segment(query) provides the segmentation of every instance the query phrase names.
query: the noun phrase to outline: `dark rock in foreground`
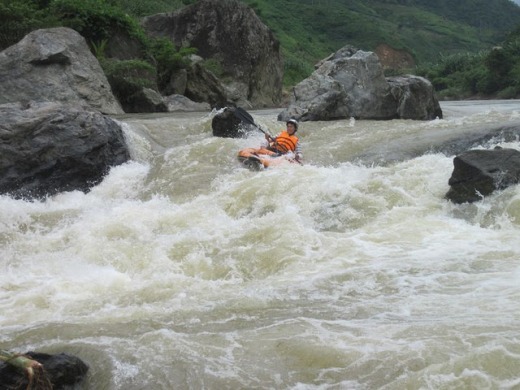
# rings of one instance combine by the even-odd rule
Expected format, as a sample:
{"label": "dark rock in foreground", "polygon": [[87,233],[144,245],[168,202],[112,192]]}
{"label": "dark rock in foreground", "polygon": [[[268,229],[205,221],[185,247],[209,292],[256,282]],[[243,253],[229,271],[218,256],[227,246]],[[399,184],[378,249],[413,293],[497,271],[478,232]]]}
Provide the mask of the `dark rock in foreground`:
{"label": "dark rock in foreground", "polygon": [[[52,385],[54,390],[67,389],[83,380],[89,368],[84,362],[77,357],[61,353],[61,354],[52,355],[41,353],[29,352],[24,355],[43,364],[46,374]],[[25,375],[15,368],[10,365],[4,363],[0,363],[0,390],[10,390],[18,388],[28,388],[28,381]],[[38,387],[29,387],[33,389]]]}
{"label": "dark rock in foreground", "polygon": [[65,191],[80,190],[86,192],[94,185],[99,183],[112,166],[122,164],[130,158],[120,125],[112,119],[97,112],[87,111],[77,106],[66,106],[55,103],[28,103],[23,107],[18,104],[0,105],[0,116],[3,120],[0,124],[0,194],[8,194],[17,198],[39,198]]}
{"label": "dark rock in foreground", "polygon": [[455,203],[461,203],[477,201],[496,190],[503,189],[511,185],[517,184],[520,180],[520,152],[513,149],[507,149],[497,148],[493,150],[470,150],[454,157],[454,169],[451,177],[449,181],[450,188],[445,197]]}

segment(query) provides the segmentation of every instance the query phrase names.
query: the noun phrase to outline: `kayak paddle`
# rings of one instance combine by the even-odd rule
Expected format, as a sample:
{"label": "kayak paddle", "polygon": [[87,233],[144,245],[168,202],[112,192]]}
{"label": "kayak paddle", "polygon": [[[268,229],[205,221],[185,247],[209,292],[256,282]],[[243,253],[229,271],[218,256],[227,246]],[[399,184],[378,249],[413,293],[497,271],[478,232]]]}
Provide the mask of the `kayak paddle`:
{"label": "kayak paddle", "polygon": [[268,136],[270,139],[274,141],[274,139],[271,134],[267,131],[263,130],[260,126],[256,124],[253,118],[247,111],[240,107],[236,107],[234,111],[234,115],[239,119],[247,123],[248,123],[259,130],[264,134]]}

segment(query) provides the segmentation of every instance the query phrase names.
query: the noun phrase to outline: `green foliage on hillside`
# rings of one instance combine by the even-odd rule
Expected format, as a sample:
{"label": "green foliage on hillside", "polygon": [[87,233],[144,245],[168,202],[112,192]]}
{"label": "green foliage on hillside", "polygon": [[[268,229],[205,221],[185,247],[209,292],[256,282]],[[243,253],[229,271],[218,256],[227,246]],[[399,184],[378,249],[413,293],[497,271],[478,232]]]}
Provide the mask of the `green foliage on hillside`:
{"label": "green foliage on hillside", "polygon": [[366,50],[373,51],[380,43],[385,43],[397,49],[405,49],[411,53],[418,64],[436,61],[442,56],[463,52],[477,52],[490,48],[504,38],[506,34],[520,24],[520,8],[507,0],[496,0],[492,2],[484,0],[348,0],[242,0],[254,8],[257,14],[275,33],[280,42],[286,62],[286,84],[290,85],[306,76],[314,63],[347,44]]}
{"label": "green foliage on hillside", "polygon": [[417,69],[417,73],[429,79],[433,84],[438,92],[440,97],[454,99],[462,99],[475,96],[483,97],[512,98],[520,98],[520,26],[509,35],[502,45],[486,51],[453,55],[442,58],[438,63]]}
{"label": "green foliage on hillside", "polygon": [[[128,3],[135,12],[141,12],[159,9],[167,4],[169,0],[156,1],[98,0],[0,0],[0,50],[19,41],[26,33],[38,28],[61,26],[69,27],[77,31],[83,36],[98,59],[117,97],[122,99],[142,87],[159,89],[167,83],[171,74],[176,70],[187,66],[184,58],[188,55],[195,53],[195,49],[185,48],[178,51],[170,40],[149,38],[140,25],[137,18],[129,15],[123,6]],[[105,58],[106,47],[110,38],[118,34],[129,37],[142,46],[142,52],[139,58],[128,60],[119,60],[115,58]],[[175,2],[179,6],[183,6],[188,0]]]}
{"label": "green foliage on hillside", "polygon": [[90,43],[98,43],[111,37],[116,30],[124,30],[131,36],[145,43],[147,39],[137,20],[127,14],[120,7],[112,5],[103,0],[52,0],[48,6],[47,11],[59,20],[63,26],[70,27],[77,31]]}
{"label": "green foliage on hillside", "polygon": [[0,51],[23,38],[28,33],[39,28],[51,27],[57,25],[58,21],[50,15],[44,10],[42,10],[41,1],[25,0],[27,1],[4,0],[0,0]]}
{"label": "green foliage on hillside", "polygon": [[[520,64],[519,45],[520,8],[507,0],[241,0],[252,7],[263,22],[273,31],[280,42],[285,66],[284,85],[291,86],[311,74],[315,63],[347,44],[366,50],[374,50],[380,44],[385,43],[397,49],[404,49],[411,53],[419,66],[416,72],[430,78],[444,97],[463,97],[471,95],[491,95],[499,93],[502,97],[519,96]],[[146,67],[143,61],[154,68],[146,74],[155,74],[159,88],[166,83],[170,69],[186,66],[182,59],[194,50],[179,52],[169,43],[146,37],[138,21],[139,17],[156,13],[173,11],[198,0],[0,0],[0,50],[14,43],[33,29],[63,25],[76,29],[86,38],[92,50],[99,58],[103,58],[106,42],[116,30],[123,31],[142,43],[145,50],[139,59],[118,64],[113,61],[102,61],[109,76],[115,78],[117,72],[134,76],[142,75]],[[219,64],[208,59],[204,64],[219,74]],[[502,41],[502,49],[490,50]],[[515,30],[505,41],[508,33]]]}
{"label": "green foliage on hillside", "polygon": [[127,13],[135,17],[141,17],[160,13],[169,12],[195,2],[197,0],[107,0],[107,3],[118,7],[122,9]]}

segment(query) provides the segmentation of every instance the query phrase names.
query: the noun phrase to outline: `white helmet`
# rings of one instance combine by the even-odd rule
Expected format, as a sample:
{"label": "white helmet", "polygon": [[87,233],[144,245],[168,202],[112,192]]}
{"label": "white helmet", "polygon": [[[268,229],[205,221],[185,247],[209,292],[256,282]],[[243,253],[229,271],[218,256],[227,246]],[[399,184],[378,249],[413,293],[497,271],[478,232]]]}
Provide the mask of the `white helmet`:
{"label": "white helmet", "polygon": [[286,124],[292,123],[295,127],[296,132],[298,129],[298,125],[299,127],[298,121],[296,119],[290,118],[292,119],[287,120]]}

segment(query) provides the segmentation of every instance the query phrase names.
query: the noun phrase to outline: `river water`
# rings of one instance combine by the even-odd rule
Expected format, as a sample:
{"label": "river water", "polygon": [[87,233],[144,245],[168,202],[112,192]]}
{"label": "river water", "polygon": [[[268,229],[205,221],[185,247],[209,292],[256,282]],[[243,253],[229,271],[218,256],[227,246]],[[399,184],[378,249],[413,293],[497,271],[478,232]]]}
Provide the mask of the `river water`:
{"label": "river water", "polygon": [[[134,160],[112,170],[102,183],[88,193],[66,192],[38,203],[0,197],[0,348],[18,352],[30,350],[52,353],[64,352],[78,356],[91,367],[82,389],[520,389],[520,186],[514,186],[474,204],[454,205],[444,199],[455,156],[425,152],[411,158],[385,160],[384,146],[403,138],[403,157],[418,135],[463,131],[475,127],[520,121],[520,101],[442,103],[445,119],[427,122],[350,120],[302,123],[299,133],[304,151],[305,166],[285,165],[255,173],[241,167],[235,158],[239,148],[257,146],[264,136],[259,132],[245,139],[222,139],[211,136],[211,113],[181,113],[121,117]],[[276,134],[282,124],[275,121],[279,110],[250,111],[256,121]],[[497,142],[479,147],[505,146],[520,149],[518,142]],[[376,146],[379,158],[360,159]]]}

